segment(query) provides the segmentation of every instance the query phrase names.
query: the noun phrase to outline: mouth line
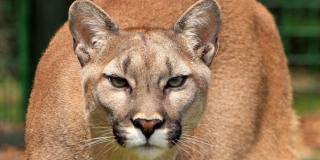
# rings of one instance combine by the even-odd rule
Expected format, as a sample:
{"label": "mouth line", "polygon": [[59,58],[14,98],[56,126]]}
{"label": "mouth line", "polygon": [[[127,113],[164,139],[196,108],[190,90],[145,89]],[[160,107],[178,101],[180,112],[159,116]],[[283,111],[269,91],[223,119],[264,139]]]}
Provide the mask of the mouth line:
{"label": "mouth line", "polygon": [[116,141],[120,144],[119,145],[125,148],[136,148],[153,149],[157,148],[159,149],[164,148],[168,148],[168,147],[170,148],[178,143],[179,139],[175,139],[169,140],[167,138],[167,142],[168,141],[170,145],[165,147],[160,145],[154,144],[149,140],[146,140],[145,143],[137,145],[129,145],[129,146],[126,144],[128,139],[124,137],[118,136],[115,137]]}
{"label": "mouth line", "polygon": [[153,145],[149,143],[144,144],[139,146],[137,146],[133,148],[141,149],[145,151],[150,151],[156,149],[165,149],[162,147]]}
{"label": "mouth line", "polygon": [[151,148],[158,147],[151,144],[148,142],[147,143],[140,146],[140,147],[147,148]]}
{"label": "mouth line", "polygon": [[158,146],[153,144],[149,144],[151,143],[147,141],[145,144],[137,145],[139,146],[135,146],[132,148],[141,148],[147,150],[158,149],[165,148],[167,147]]}
{"label": "mouth line", "polygon": [[145,144],[141,144],[141,145],[135,147],[151,148],[157,148],[159,147],[152,144],[151,145],[149,141],[148,140]]}

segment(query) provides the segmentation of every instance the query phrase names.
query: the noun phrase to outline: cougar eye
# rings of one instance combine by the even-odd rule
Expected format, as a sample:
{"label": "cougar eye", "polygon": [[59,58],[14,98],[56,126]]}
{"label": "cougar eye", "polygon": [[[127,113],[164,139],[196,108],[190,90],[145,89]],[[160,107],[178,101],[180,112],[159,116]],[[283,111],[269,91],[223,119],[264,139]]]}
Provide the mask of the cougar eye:
{"label": "cougar eye", "polygon": [[109,79],[110,83],[114,86],[120,88],[128,86],[128,83],[126,79],[118,77],[111,77],[110,75]]}
{"label": "cougar eye", "polygon": [[167,82],[166,88],[167,87],[178,87],[182,86],[185,82],[185,81],[187,78],[187,76],[180,76],[172,78]]}

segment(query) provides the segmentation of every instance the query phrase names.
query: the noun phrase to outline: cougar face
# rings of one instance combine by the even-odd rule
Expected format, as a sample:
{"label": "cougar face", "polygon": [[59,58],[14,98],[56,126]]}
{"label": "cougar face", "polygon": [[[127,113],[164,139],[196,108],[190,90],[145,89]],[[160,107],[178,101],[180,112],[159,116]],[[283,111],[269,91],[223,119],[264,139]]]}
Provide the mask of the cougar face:
{"label": "cougar face", "polygon": [[220,9],[214,0],[201,1],[188,10],[176,23],[173,30],[155,30],[149,29],[119,30],[116,23],[101,9],[90,1],[80,1],[75,2],[71,7],[69,16],[70,28],[74,38],[74,50],[82,66],[82,80],[86,104],[86,118],[90,126],[91,140],[90,144],[94,144],[94,152],[106,152],[110,150],[128,150],[141,159],[154,159],[161,156],[166,152],[170,152],[177,143],[182,143],[179,138],[190,133],[200,120],[206,110],[207,92],[210,80],[210,71],[208,66],[218,49],[217,35],[220,29],[221,21]]}
{"label": "cougar face", "polygon": [[180,45],[181,41],[173,32],[159,31],[153,31],[137,30],[139,31],[123,32],[110,39],[106,46],[113,46],[102,49],[97,55],[97,61],[84,67],[83,74],[84,79],[83,86],[89,86],[85,92],[94,102],[87,108],[89,116],[92,121],[91,125],[98,128],[93,130],[94,134],[98,137],[102,135],[99,131],[105,133],[100,127],[112,128],[112,133],[120,146],[133,149],[141,155],[150,156],[169,148],[179,142],[179,139],[182,134],[187,134],[195,125],[202,116],[205,110],[206,100],[202,95],[206,95],[207,89],[210,79],[210,71],[206,65],[200,60],[194,60],[193,53],[185,46]]}

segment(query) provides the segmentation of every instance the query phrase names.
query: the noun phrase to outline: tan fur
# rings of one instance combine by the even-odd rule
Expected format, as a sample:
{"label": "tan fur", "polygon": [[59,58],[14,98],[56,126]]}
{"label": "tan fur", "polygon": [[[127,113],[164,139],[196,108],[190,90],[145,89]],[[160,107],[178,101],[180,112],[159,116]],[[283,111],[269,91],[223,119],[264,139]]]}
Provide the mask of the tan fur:
{"label": "tan fur", "polygon": [[148,119],[146,120],[158,119],[162,121],[163,119],[163,117],[157,112],[152,113],[150,116],[145,116],[147,115],[143,112],[139,112],[135,114],[132,119],[134,120],[137,119]]}
{"label": "tan fur", "polygon": [[[296,127],[296,118],[291,106],[291,90],[287,62],[276,26],[272,17],[264,7],[254,0],[217,0],[222,10],[223,20],[219,39],[220,47],[217,55],[210,61],[212,57],[218,51],[218,41],[206,46],[203,42],[216,36],[210,37],[202,36],[207,34],[197,33],[200,40],[200,45],[193,55],[189,54],[199,40],[194,38],[192,24],[200,25],[196,22],[187,24],[191,25],[191,29],[183,30],[181,38],[170,31],[162,30],[179,30],[179,26],[175,24],[188,8],[198,0],[167,0],[163,1],[145,0],[137,0],[133,1],[123,0],[112,1],[104,0],[94,0],[96,4],[102,8],[118,26],[109,26],[110,29],[93,36],[95,42],[88,51],[92,54],[89,58],[84,54],[81,44],[73,46],[75,51],[82,59],[82,67],[73,51],[71,34],[68,27],[68,22],[59,30],[52,40],[38,65],[27,116],[26,139],[27,144],[26,159],[139,159],[137,155],[128,149],[111,150],[105,155],[100,153],[108,150],[101,145],[87,145],[90,138],[98,137],[100,132],[105,130],[94,127],[105,126],[110,122],[110,111],[96,104],[95,96],[103,97],[101,101],[108,101],[115,107],[122,104],[136,104],[142,113],[136,112],[136,117],[150,119],[163,119],[159,97],[160,93],[150,84],[150,93],[140,85],[156,81],[155,77],[166,70],[163,60],[166,56],[170,57],[175,67],[172,72],[192,72],[189,86],[194,86],[174,96],[179,99],[171,102],[178,106],[189,99],[184,97],[191,97],[201,96],[185,112],[182,117],[192,130],[185,129],[182,134],[190,134],[198,138],[188,143],[185,138],[187,146],[182,143],[178,146],[165,149],[158,159],[205,159],[228,160],[232,159],[247,160],[267,159],[274,160],[296,159],[294,134]],[[128,103],[124,98],[118,98],[118,102],[112,100],[123,96],[117,92],[106,89],[109,83],[100,77],[101,73],[119,70],[116,64],[124,61],[124,55],[132,54],[132,66],[128,68],[128,80],[132,87],[139,88],[133,102]],[[119,118],[123,119],[131,106],[123,105],[127,107],[118,107],[113,114]],[[170,117],[178,117],[179,108],[172,105],[166,105],[166,110]],[[209,76],[205,65],[210,65],[211,74],[210,87],[207,88]],[[200,60],[201,52],[208,46],[211,51]],[[199,29],[199,31],[220,32],[218,28]],[[95,47],[106,47],[95,54]],[[134,82],[135,75],[141,75],[138,83]],[[141,64],[149,59],[149,68]],[[210,21],[210,26],[216,26],[217,21]],[[117,28],[121,29],[119,33],[113,32]],[[219,19],[219,17],[210,17],[209,19]],[[160,85],[164,86],[165,82],[160,81]],[[146,49],[151,49],[147,54]],[[187,19],[191,21],[196,18]]]}

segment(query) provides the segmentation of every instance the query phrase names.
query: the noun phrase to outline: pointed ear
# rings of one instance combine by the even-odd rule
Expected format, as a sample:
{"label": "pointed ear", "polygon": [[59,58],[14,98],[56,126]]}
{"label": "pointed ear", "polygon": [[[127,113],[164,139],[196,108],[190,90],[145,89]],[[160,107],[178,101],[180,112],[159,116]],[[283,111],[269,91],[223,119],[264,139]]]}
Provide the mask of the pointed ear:
{"label": "pointed ear", "polygon": [[69,28],[73,36],[74,40],[73,49],[77,56],[82,66],[86,65],[94,55],[93,54],[100,49],[104,41],[110,36],[114,34],[118,33],[118,26],[102,9],[92,2],[87,0],[76,0],[71,6],[69,10]]}
{"label": "pointed ear", "polygon": [[222,16],[220,7],[215,0],[201,0],[189,8],[179,19],[174,26],[174,31],[179,34],[183,34],[185,38],[186,37],[188,45],[192,47],[195,52],[202,60],[208,67],[211,63],[213,58],[216,54],[219,48],[218,35],[220,31],[222,23]]}

